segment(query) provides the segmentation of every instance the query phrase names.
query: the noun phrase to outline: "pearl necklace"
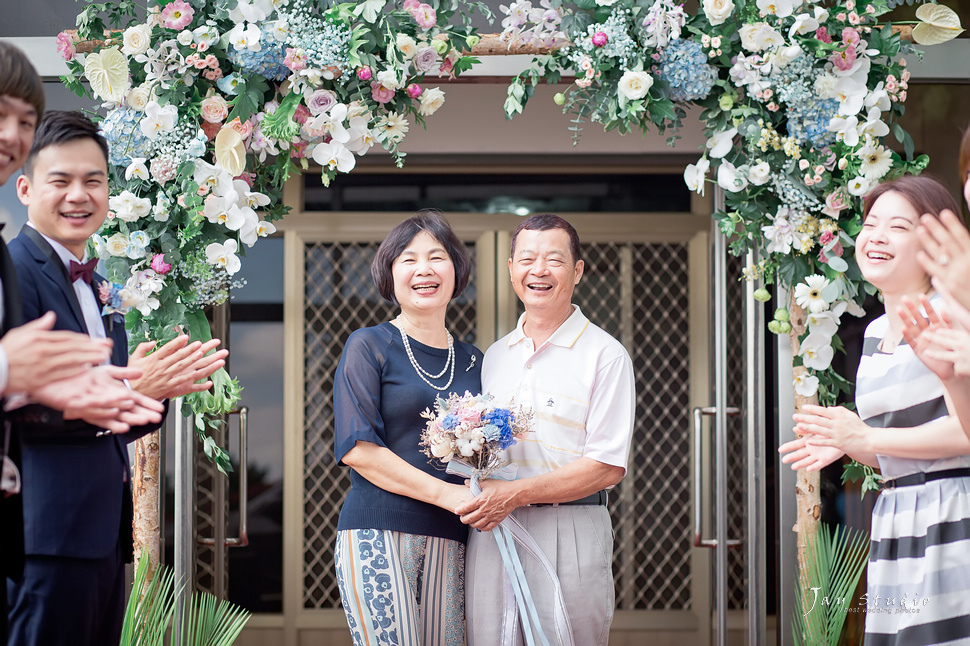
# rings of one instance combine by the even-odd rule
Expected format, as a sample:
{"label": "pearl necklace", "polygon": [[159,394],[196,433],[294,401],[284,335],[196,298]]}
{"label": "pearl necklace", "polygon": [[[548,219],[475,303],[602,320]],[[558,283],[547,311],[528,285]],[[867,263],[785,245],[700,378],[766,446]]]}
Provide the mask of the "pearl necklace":
{"label": "pearl necklace", "polygon": [[[455,368],[455,354],[452,335],[446,331],[448,339],[448,354],[446,362],[442,370],[437,374],[432,374],[421,367],[417,361],[413,353],[410,345],[408,336],[404,330],[402,317],[399,314],[397,321],[406,353],[414,370],[425,383],[434,389],[440,391],[446,391],[451,385],[453,380]],[[432,383],[429,379],[439,379],[450,369],[450,375],[446,384],[440,387]]]}

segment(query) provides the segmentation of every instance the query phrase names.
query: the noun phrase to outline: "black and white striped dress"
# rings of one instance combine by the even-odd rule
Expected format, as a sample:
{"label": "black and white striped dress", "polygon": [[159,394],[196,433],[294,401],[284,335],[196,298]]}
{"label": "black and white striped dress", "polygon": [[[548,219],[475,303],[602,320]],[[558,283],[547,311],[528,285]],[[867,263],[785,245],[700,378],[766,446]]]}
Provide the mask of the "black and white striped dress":
{"label": "black and white striped dress", "polygon": [[[923,484],[881,491],[873,511],[866,605],[866,646],[916,646],[939,644],[970,646],[970,477],[932,480]],[[904,341],[890,354],[877,349],[888,330],[888,320],[885,315],[869,324],[865,334],[863,357],[858,370],[856,402],[858,414],[871,427],[912,428],[948,415],[942,383],[916,356]],[[936,460],[917,460],[879,455],[879,465],[884,479],[888,480],[914,473],[970,467],[970,455]]]}

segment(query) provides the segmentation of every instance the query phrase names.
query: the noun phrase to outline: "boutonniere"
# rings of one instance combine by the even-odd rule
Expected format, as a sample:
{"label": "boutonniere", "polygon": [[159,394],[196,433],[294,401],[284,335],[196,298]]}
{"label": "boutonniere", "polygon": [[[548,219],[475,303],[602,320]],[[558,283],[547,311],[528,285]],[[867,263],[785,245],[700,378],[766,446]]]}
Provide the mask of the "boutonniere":
{"label": "boutonniere", "polygon": [[102,281],[98,290],[98,295],[102,305],[101,315],[108,318],[109,331],[113,329],[114,321],[116,317],[122,320],[127,313],[131,308],[130,299],[125,297],[130,296],[124,286],[114,282]]}

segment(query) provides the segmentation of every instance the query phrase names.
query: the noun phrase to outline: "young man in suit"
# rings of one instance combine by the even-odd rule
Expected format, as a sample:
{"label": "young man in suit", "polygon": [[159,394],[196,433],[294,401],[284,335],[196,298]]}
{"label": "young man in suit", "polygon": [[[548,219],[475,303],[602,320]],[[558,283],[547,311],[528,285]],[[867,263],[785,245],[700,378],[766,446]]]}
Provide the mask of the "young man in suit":
{"label": "young man in suit", "polygon": [[[89,418],[121,434],[131,425],[160,420],[160,407],[152,405],[151,410],[138,408],[135,395],[120,380],[140,377],[140,370],[111,367],[91,368],[109,360],[111,348],[110,339],[97,340],[75,332],[51,331],[56,315],[50,313],[22,326],[21,300],[17,279],[5,242],[0,238],[0,394],[0,496],[0,645],[6,644],[6,576],[19,578],[23,565],[23,521],[21,500],[20,455],[19,434],[8,419],[21,413],[20,405],[34,401],[64,412],[65,419]],[[0,40],[0,186],[6,183],[23,165],[33,140],[36,124],[45,108],[42,81],[22,51]]]}
{"label": "young man in suit", "polygon": [[[126,593],[123,565],[132,558],[132,505],[127,443],[159,427],[158,423],[131,429],[126,435],[117,435],[94,424],[64,422],[49,411],[20,421],[23,449],[25,567],[23,579],[10,586],[10,642],[19,645],[97,645],[118,643]],[[31,320],[52,309],[57,315],[56,328],[113,338],[112,365],[136,365],[145,374],[130,383],[135,391],[157,400],[207,389],[212,382],[198,383],[224,364],[225,350],[204,356],[220,342],[190,343],[184,335],[146,356],[142,346],[129,361],[124,327],[103,324],[93,282],[93,263],[86,263],[86,240],[99,228],[108,214],[108,149],[95,124],[78,112],[48,112],[40,124],[17,186],[19,199],[28,208],[28,223],[9,246],[20,284],[25,319]]]}

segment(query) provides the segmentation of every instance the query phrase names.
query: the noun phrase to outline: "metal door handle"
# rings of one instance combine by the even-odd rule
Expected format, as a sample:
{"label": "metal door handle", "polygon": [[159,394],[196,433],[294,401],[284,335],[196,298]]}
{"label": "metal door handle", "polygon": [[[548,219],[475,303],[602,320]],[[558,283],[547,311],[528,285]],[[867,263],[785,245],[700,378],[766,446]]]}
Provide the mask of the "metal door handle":
{"label": "metal door handle", "polygon": [[[225,545],[231,547],[243,547],[248,545],[248,410],[248,406],[243,406],[233,411],[227,415],[239,415],[240,460],[239,469],[239,535],[235,537],[226,537]],[[200,537],[197,542],[202,545],[215,545],[215,539]]]}
{"label": "metal door handle", "polygon": [[[693,543],[695,547],[715,548],[717,544],[717,539],[703,539],[702,534],[702,501],[701,497],[702,485],[701,449],[702,443],[702,416],[714,416],[718,413],[716,407],[694,407],[693,412],[694,452],[694,533]],[[725,413],[729,416],[735,416],[741,413],[739,408],[730,407],[725,409]],[[739,547],[744,543],[740,540],[729,539],[726,546],[735,548]]]}

